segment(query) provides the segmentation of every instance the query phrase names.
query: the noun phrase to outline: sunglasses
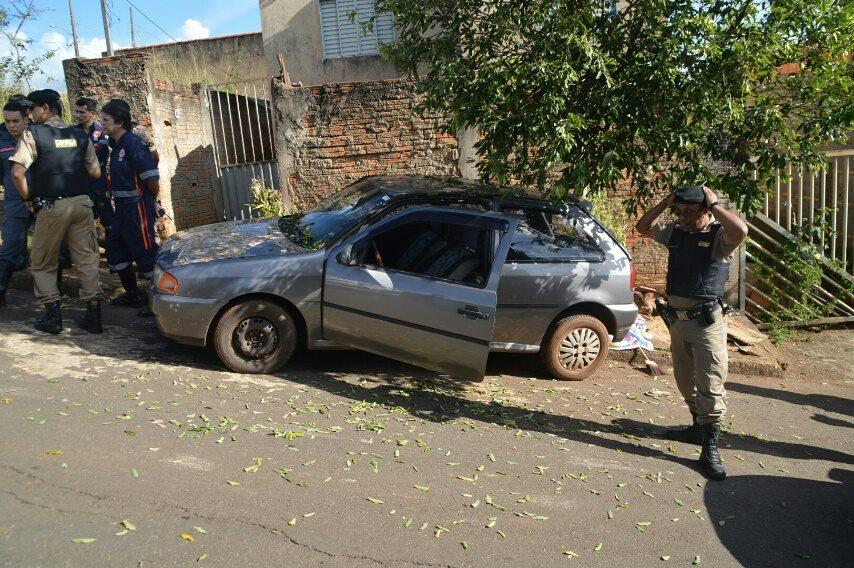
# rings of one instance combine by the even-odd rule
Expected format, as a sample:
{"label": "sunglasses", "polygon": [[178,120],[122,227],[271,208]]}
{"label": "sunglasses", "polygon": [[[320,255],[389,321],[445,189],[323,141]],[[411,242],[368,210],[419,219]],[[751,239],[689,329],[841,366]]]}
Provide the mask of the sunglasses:
{"label": "sunglasses", "polygon": [[692,209],[681,209],[677,207],[672,208],[672,212],[675,216],[679,218],[692,219],[700,217],[704,212],[704,208]]}

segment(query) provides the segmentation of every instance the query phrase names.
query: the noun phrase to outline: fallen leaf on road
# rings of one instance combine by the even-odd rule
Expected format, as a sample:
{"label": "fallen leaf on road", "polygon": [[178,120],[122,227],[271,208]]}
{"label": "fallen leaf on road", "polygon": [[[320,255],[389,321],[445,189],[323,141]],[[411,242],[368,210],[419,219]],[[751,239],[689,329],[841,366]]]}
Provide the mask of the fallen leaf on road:
{"label": "fallen leaf on road", "polygon": [[128,520],[122,520],[120,524],[126,529],[129,531],[135,531],[136,529],[135,525],[134,525]]}
{"label": "fallen leaf on road", "polygon": [[195,541],[195,537],[191,534],[186,532],[180,533],[180,537],[184,540],[189,542],[193,542]]}
{"label": "fallen leaf on road", "polygon": [[59,449],[52,449],[45,452],[46,455],[55,456],[63,455],[63,450]]}
{"label": "fallen leaf on road", "polygon": [[75,544],[88,544],[93,542],[97,539],[93,538],[76,538],[71,541]]}
{"label": "fallen leaf on road", "polygon": [[367,497],[367,500],[372,503],[377,504],[384,504],[384,501],[371,497]]}

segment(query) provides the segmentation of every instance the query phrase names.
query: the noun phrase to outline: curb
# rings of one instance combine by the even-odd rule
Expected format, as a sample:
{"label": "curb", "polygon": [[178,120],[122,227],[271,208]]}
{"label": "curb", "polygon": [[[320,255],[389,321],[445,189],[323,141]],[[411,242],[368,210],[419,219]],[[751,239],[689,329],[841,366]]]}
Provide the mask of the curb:
{"label": "curb", "polygon": [[[748,359],[742,358],[747,356],[734,355],[730,353],[728,368],[729,373],[752,376],[761,376],[777,378],[783,378],[784,370],[778,363],[755,357]],[[664,364],[672,366],[672,357],[669,352],[657,350],[646,354],[651,360],[660,365]],[[634,350],[609,350],[609,359],[618,361],[629,362],[634,355]],[[635,361],[643,361],[642,356],[638,355]]]}

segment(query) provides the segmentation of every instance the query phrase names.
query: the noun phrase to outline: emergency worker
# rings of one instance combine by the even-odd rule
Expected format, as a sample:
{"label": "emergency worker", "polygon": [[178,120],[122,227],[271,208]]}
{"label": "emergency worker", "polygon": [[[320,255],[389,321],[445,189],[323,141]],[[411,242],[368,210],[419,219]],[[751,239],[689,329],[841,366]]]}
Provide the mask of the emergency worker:
{"label": "emergency worker", "polygon": [[159,192],[159,173],[150,152],[141,139],[131,131],[133,127],[129,104],[121,99],[112,99],[102,109],[102,123],[111,140],[111,151],[109,164],[110,188],[115,204],[115,217],[107,234],[106,247],[107,260],[110,270],[118,274],[125,291],[122,295],[111,301],[113,305],[140,308],[146,306],[146,296],[138,287],[137,274],[144,278],[151,278],[158,247],[155,238],[155,226],[157,218],[157,199]]}
{"label": "emergency worker", "polygon": [[[106,172],[110,152],[109,145],[109,138],[102,126],[96,121],[97,115],[97,104],[95,100],[85,97],[80,97],[75,104],[74,114],[78,125],[84,130],[94,145],[95,150],[102,172]],[[106,232],[111,224],[114,214],[114,208],[107,190],[106,175],[102,175],[101,178],[89,180],[90,197],[94,204],[94,213]]]}
{"label": "emergency worker", "polygon": [[[721,423],[726,411],[724,400],[728,361],[726,321],[724,311],[723,297],[733,252],[747,236],[747,225],[738,215],[724,208],[710,188],[698,186],[687,186],[678,189],[641,217],[636,226],[637,232],[669,248],[666,292],[668,297],[662,316],[669,325],[675,380],[693,418],[692,426],[667,432],[668,439],[701,444],[699,463],[704,474],[712,480],[722,480],[727,476],[717,449]],[[653,225],[662,212],[673,205],[677,220]]]}
{"label": "emergency worker", "polygon": [[[45,306],[45,315],[35,325],[36,329],[53,334],[62,332],[61,297],[56,278],[59,265],[60,248],[64,239],[80,278],[80,298],[86,301],[86,316],[78,325],[92,333],[101,333],[100,287],[98,276],[99,257],[93,225],[92,203],[88,195],[86,176],[97,178],[101,173],[92,143],[79,128],[67,127],[61,120],[62,107],[59,94],[52,89],[33,91],[27,97],[33,104],[31,126],[22,135],[11,159],[13,180],[23,200],[32,202],[36,215],[35,227],[32,240],[31,265],[36,299]],[[32,188],[26,175],[30,169]]]}
{"label": "emergency worker", "polygon": [[30,209],[22,199],[13,181],[12,174],[13,163],[8,160],[14,153],[19,140],[29,124],[29,101],[22,96],[10,98],[3,108],[4,121],[0,128],[0,168],[4,193],[4,217],[0,233],[2,240],[0,247],[0,306],[5,305],[6,292],[14,271],[25,269],[28,263],[27,236],[32,217]]}

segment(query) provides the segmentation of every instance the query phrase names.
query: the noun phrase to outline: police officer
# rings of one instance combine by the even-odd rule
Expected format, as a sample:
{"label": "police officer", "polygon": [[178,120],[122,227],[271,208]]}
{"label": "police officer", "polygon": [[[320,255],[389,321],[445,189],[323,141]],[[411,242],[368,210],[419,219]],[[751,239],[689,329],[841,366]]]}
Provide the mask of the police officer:
{"label": "police officer", "polygon": [[[14,155],[9,159],[14,162],[12,176],[23,200],[32,201],[37,213],[31,251],[31,268],[37,300],[45,306],[45,316],[35,324],[36,329],[53,334],[62,332],[61,297],[56,280],[61,242],[66,241],[80,277],[80,298],[86,301],[86,317],[78,324],[91,333],[101,333],[100,288],[98,276],[98,252],[93,225],[92,203],[88,195],[86,175],[96,179],[101,173],[93,145],[79,128],[66,127],[59,117],[63,111],[57,91],[46,89],[30,93],[27,98],[33,103],[32,116],[33,124],[21,137]],[[30,169],[32,189],[25,174]]]}
{"label": "police officer", "polygon": [[2,182],[4,189],[4,217],[0,233],[2,240],[0,247],[0,306],[5,305],[5,295],[13,272],[26,268],[28,262],[27,235],[31,220],[31,212],[15,187],[12,177],[12,163],[8,160],[14,153],[19,140],[29,124],[29,101],[21,95],[10,99],[3,109],[4,121],[0,128],[0,170],[2,170]]}
{"label": "police officer", "polygon": [[119,99],[112,99],[102,109],[102,123],[111,140],[111,151],[109,165],[110,187],[115,203],[115,217],[107,236],[105,248],[110,269],[119,274],[125,293],[111,301],[113,305],[140,308],[146,306],[146,297],[137,284],[137,273],[144,278],[151,278],[158,249],[155,239],[155,226],[157,218],[157,199],[159,192],[159,172],[149,150],[140,138],[131,131],[133,125],[128,103]]}
{"label": "police officer", "polygon": [[[698,186],[686,186],[678,189],[641,217],[635,227],[640,234],[668,247],[669,253],[666,291],[668,296],[665,317],[670,321],[671,349],[677,385],[693,417],[693,424],[687,428],[667,432],[669,439],[701,444],[700,467],[709,479],[721,480],[727,477],[717,449],[721,421],[726,411],[724,399],[728,360],[726,323],[723,312],[723,296],[733,251],[743,242],[747,234],[747,225],[738,215],[724,208],[710,188]],[[677,221],[653,224],[663,211],[673,205]]]}
{"label": "police officer", "polygon": [[[97,115],[97,104],[95,100],[85,97],[80,97],[75,104],[74,114],[78,125],[86,132],[93,144],[102,172],[106,172],[106,167],[109,156],[109,138],[101,125],[95,120]],[[106,175],[100,178],[89,180],[90,197],[95,205],[94,212],[106,233],[112,221],[114,214],[114,209],[106,187]]]}

